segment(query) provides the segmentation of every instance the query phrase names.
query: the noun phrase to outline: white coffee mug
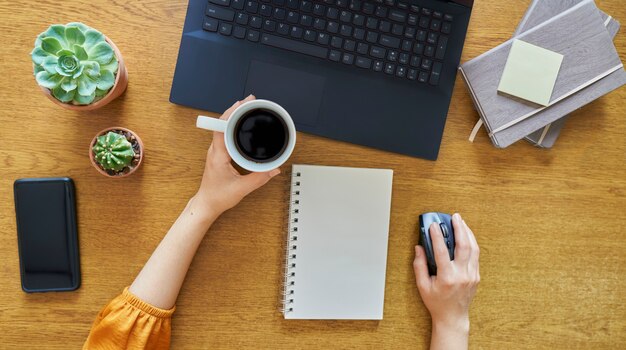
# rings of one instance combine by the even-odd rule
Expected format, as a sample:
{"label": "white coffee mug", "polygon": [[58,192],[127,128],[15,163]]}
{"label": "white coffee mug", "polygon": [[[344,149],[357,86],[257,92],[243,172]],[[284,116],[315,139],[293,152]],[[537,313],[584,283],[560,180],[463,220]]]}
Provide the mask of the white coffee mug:
{"label": "white coffee mug", "polygon": [[[229,119],[225,120],[203,116],[198,116],[196,126],[200,128],[224,133],[224,139],[226,148],[230,156],[238,165],[247,170],[253,172],[266,172],[279,167],[286,162],[291,155],[295,147],[296,139],[296,129],[293,121],[288,112],[278,104],[268,100],[258,99],[243,103],[233,111]],[[287,144],[281,155],[277,158],[268,162],[260,162],[248,159],[241,154],[236,145],[235,127],[240,119],[250,111],[256,109],[264,109],[272,112],[283,120],[287,128],[288,134]]]}

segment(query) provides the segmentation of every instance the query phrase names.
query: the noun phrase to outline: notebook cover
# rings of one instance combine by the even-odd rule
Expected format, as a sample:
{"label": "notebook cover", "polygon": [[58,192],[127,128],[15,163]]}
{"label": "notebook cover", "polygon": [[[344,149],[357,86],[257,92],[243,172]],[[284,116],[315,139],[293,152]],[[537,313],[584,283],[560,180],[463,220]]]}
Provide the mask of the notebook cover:
{"label": "notebook cover", "polygon": [[300,165],[293,165],[289,234],[288,240],[284,312],[285,319],[383,319],[383,310],[393,170],[369,169]]}
{"label": "notebook cover", "polygon": [[[513,36],[514,37],[556,15],[581,2],[583,0],[534,0],[524,15]],[[526,136],[525,139],[535,145],[544,148],[552,148],[566,122],[567,116],[565,116],[560,119]],[[616,20],[600,10],[600,14],[606,26],[610,36],[614,39],[620,27],[620,23]],[[623,73],[615,72],[604,78],[606,79],[620,81],[623,77]],[[570,98],[578,98],[588,92],[584,90],[571,96]],[[599,83],[596,83],[587,89],[591,89]],[[609,84],[606,81],[602,84]]]}
{"label": "notebook cover", "polygon": [[[621,64],[610,37],[595,5],[591,0],[584,0],[576,6],[521,34],[518,38],[528,42],[562,54],[565,58],[552,96],[552,100],[567,94],[571,91]],[[495,130],[524,115],[536,111],[537,107],[520,100],[515,100],[497,93],[497,82],[502,72],[511,44],[511,40],[462,65],[461,71],[477,103],[477,107],[489,131]],[[568,99],[559,102],[558,110],[551,107],[544,109],[541,113],[518,123],[513,126],[491,135],[493,143],[498,147],[505,147],[591,101],[591,95],[580,103],[565,103]],[[594,99],[616,88],[612,86],[608,91],[599,91],[592,89]]]}

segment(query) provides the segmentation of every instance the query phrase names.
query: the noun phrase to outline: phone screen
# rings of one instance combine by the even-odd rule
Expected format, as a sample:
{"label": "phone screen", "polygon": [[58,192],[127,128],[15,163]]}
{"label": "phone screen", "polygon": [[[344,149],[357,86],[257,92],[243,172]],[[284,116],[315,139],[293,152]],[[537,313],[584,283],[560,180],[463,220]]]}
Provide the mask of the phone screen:
{"label": "phone screen", "polygon": [[74,290],[80,285],[80,275],[75,210],[74,186],[72,180],[68,178],[50,178],[48,179],[25,179],[17,180],[14,185],[15,204],[22,285],[23,290],[27,292]]}

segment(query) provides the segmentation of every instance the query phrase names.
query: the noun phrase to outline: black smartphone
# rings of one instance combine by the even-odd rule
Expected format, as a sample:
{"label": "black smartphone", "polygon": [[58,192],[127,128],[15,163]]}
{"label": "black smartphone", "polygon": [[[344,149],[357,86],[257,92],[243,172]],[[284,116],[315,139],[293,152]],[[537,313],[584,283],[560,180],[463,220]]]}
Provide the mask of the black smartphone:
{"label": "black smartphone", "polygon": [[75,193],[73,181],[69,178],[39,178],[35,179],[19,179],[14,182],[14,194],[22,290],[29,292],[68,291],[77,289],[80,285],[80,269],[75,204]]}

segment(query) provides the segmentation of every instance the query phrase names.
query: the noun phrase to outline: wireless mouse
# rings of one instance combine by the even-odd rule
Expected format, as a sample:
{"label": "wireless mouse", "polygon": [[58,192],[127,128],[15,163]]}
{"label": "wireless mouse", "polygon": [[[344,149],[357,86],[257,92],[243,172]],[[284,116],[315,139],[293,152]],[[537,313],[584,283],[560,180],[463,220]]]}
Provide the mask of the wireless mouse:
{"label": "wireless mouse", "polygon": [[423,246],[426,255],[428,268],[430,275],[437,275],[437,268],[429,229],[432,223],[437,223],[441,230],[449,254],[450,260],[454,260],[455,239],[453,227],[451,221],[451,216],[447,214],[435,212],[428,213],[425,213],[419,216],[419,231],[419,245]]}

